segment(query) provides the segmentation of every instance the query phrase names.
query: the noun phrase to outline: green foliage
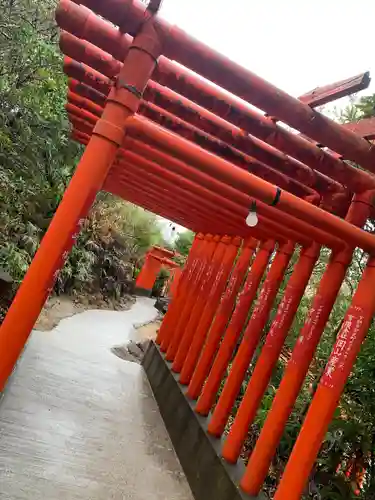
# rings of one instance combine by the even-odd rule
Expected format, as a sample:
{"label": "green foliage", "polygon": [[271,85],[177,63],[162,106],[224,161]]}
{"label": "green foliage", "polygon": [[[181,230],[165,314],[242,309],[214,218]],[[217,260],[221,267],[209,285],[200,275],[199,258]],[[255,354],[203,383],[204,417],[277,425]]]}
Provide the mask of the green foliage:
{"label": "green foliage", "polygon": [[328,114],[332,115],[332,118],[341,123],[346,123],[358,121],[365,118],[370,118],[375,116],[375,94],[370,94],[372,95],[363,96],[358,99],[354,96],[349,99],[349,103],[343,108],[333,107],[333,109],[326,109],[323,107],[323,112],[328,112]]}
{"label": "green foliage", "polygon": [[[9,272],[17,284],[21,281],[60,201],[83,149],[69,138],[69,125],[64,108],[66,100],[66,80],[62,71],[62,57],[57,44],[58,32],[54,18],[56,0],[0,0],[0,53],[2,65],[0,73],[0,267]],[[84,289],[101,290],[103,294],[117,297],[129,288],[134,269],[147,248],[153,244],[162,243],[161,232],[155,217],[139,208],[108,195],[100,195],[97,200],[73,249],[56,282],[55,293],[62,293]]]}
{"label": "green foliage", "polygon": [[162,295],[163,289],[170,275],[170,273],[167,269],[163,268],[162,268],[159,273],[156,280],[152,291],[152,295],[158,297]]}
{"label": "green foliage", "polygon": [[0,75],[0,213],[0,266],[8,270],[16,281],[21,280],[59,202],[72,173],[80,148],[68,139],[69,130],[63,107],[65,99],[65,80],[61,71],[62,60],[55,42],[57,32],[53,18],[54,4],[48,1],[41,3],[34,0],[10,1],[0,0],[0,53],[2,64]]}
{"label": "green foliage", "polygon": [[150,246],[161,243],[161,232],[154,216],[140,208],[116,198],[108,194],[102,194],[98,198],[80,234],[76,244],[58,278],[55,288],[58,293],[68,293],[72,288],[90,291],[101,290],[104,295],[119,299],[122,294],[130,291],[134,276],[135,269],[139,268],[141,258]]}
{"label": "green foliage", "polygon": [[185,231],[179,233],[175,241],[174,245],[177,252],[185,256],[187,256],[189,252],[195,236],[193,232],[191,231]]}
{"label": "green foliage", "polygon": [[365,96],[360,98],[359,102],[354,106],[358,111],[360,119],[361,118],[369,118],[375,116],[375,94],[367,96]]}

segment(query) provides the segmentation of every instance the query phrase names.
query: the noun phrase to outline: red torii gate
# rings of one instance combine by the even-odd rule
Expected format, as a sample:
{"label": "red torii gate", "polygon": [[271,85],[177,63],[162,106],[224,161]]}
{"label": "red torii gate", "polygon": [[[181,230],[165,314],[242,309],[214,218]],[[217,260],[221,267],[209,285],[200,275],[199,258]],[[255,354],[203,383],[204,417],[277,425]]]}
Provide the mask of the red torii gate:
{"label": "red torii gate", "polygon": [[[63,67],[69,78],[67,112],[73,127],[72,137],[86,146],[82,159],[0,330],[0,391],[6,383],[76,235],[98,191],[107,190],[193,230],[197,233],[176,294],[158,334],[158,344],[192,400],[197,400],[195,412],[208,416],[264,274],[268,271],[217,405],[208,420],[208,433],[221,436],[272,307],[286,269],[297,244],[301,246],[299,256],[221,454],[228,463],[236,462],[318,257],[322,244],[333,252],[267,418],[240,484],[244,491],[252,495],[259,493],[292,407],[299,392],[356,247],[362,248],[369,256],[368,264],[355,294],[275,496],[276,500],[296,500],[300,497],[341,394],[375,310],[374,270],[375,237],[361,228],[373,213],[375,153],[374,144],[317,112],[303,100],[295,99],[175,28],[136,0],[61,0],[56,17],[62,29],[61,48],[67,56]],[[254,201],[260,222],[251,229],[244,222]],[[279,119],[304,134],[293,134],[278,124]],[[346,159],[361,165],[362,171],[346,163]],[[255,111],[248,102],[266,113]]]}
{"label": "red torii gate", "polygon": [[135,293],[138,295],[142,295],[151,296],[156,279],[163,266],[172,270],[180,266],[170,258],[175,256],[175,252],[157,246],[153,246],[146,252],[144,263],[137,277],[135,285]]}

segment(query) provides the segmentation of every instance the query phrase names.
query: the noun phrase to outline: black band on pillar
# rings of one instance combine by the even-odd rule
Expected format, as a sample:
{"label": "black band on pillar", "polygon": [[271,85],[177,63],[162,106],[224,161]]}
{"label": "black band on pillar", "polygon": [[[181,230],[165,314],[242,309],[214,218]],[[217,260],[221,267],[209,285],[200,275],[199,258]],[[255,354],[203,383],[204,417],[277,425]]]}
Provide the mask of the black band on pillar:
{"label": "black band on pillar", "polygon": [[272,206],[276,206],[280,199],[281,195],[281,190],[278,186],[276,189],[275,199],[274,197],[274,199],[271,203],[270,205]]}
{"label": "black band on pillar", "polygon": [[124,83],[119,80],[118,79],[117,84],[118,88],[122,88],[127,90],[134,95],[140,99],[142,99],[143,93],[138,90],[135,86]]}

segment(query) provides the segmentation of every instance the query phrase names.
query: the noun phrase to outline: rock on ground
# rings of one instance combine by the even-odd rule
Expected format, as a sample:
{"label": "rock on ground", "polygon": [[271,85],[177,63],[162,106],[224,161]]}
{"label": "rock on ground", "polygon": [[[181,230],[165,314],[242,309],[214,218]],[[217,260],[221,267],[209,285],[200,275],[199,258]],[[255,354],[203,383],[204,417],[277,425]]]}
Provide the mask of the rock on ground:
{"label": "rock on ground", "polygon": [[131,340],[123,345],[115,346],[111,349],[112,353],[124,360],[140,364],[150,341],[156,338],[158,328],[160,327],[160,320],[156,320],[141,326],[135,329],[135,336],[140,340]]}

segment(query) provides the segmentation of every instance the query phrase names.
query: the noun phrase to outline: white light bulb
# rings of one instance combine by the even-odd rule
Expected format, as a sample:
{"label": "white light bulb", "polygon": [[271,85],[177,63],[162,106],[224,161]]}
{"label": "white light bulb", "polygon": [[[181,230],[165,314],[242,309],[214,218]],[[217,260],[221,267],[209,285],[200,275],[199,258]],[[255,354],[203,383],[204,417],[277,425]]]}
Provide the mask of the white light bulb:
{"label": "white light bulb", "polygon": [[246,222],[247,226],[251,227],[255,227],[258,223],[258,217],[255,211],[251,210],[250,211],[247,217],[246,218]]}

